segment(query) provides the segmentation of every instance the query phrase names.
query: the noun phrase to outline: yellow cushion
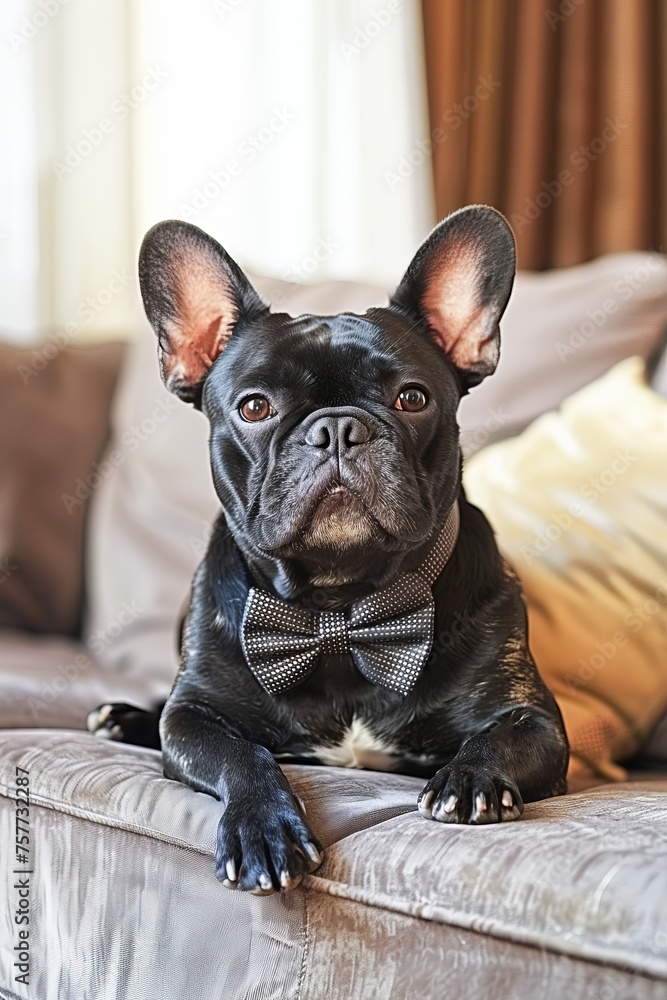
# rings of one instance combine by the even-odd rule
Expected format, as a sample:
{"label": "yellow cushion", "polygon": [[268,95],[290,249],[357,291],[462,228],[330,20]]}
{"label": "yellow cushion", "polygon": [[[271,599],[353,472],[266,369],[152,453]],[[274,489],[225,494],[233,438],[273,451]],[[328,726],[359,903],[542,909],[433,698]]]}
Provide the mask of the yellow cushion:
{"label": "yellow cushion", "polygon": [[497,534],[500,547],[521,577],[528,605],[530,644],[541,674],[559,702],[572,750],[571,776],[586,772],[622,780],[626,773],[615,763],[635,752],[667,709],[667,401],[645,385],[642,360],[633,357],[565,401],[559,411],[544,415],[517,438],[489,447],[468,462],[463,480],[470,500],[487,514]]}

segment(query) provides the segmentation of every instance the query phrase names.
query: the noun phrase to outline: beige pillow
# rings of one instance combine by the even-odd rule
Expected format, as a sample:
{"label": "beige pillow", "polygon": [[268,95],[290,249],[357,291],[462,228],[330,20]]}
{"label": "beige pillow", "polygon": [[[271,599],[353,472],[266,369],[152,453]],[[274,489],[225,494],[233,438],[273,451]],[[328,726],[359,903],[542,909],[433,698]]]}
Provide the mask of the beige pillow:
{"label": "beige pillow", "polygon": [[635,358],[622,362],[598,380],[565,401],[559,411],[543,415],[519,437],[488,448],[469,461],[464,477],[469,499],[485,511],[495,529],[502,550],[522,578],[529,611],[530,643],[541,673],[556,696],[562,711],[572,750],[571,773],[592,773],[616,779],[626,776],[616,763],[636,752],[667,709],[667,402],[645,384],[643,361]]}

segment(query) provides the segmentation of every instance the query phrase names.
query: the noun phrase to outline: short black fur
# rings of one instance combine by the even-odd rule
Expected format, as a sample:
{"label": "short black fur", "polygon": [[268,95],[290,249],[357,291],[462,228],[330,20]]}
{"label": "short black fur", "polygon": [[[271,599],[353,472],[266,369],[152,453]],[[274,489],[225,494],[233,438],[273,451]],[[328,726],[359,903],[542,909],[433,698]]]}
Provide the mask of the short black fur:
{"label": "short black fur", "polygon": [[[174,371],[172,390],[201,407],[211,423],[211,469],[222,508],[206,554],[196,574],[183,634],[181,668],[158,724],[166,775],[221,799],[225,807],[219,826],[216,874],[229,885],[261,894],[291,888],[321,860],[321,851],[277,762],[329,763],[358,723],[387,769],[428,778],[418,802],[423,816],[444,822],[477,823],[516,819],[526,802],[564,792],[568,750],[559,710],[538,674],[528,647],[526,614],[519,583],[499,553],[488,520],[463,494],[456,411],[460,395],[494,367],[498,349],[498,321],[508,299],[514,270],[512,233],[497,212],[477,205],[444,221],[423,245],[389,307],[357,315],[291,317],[268,312],[226,254],[211,266],[217,243],[184,223],[164,223],[149,232],[142,253],[142,286],[147,308]],[[460,532],[453,554],[433,587],[436,610],[434,648],[414,687],[406,696],[367,682],[349,656],[325,656],[307,680],[275,697],[264,690],[245,663],[239,635],[249,587],[260,587],[285,600],[316,609],[341,609],[421,565],[454,503],[459,502]],[[115,738],[157,746],[158,716],[122,705],[94,712],[90,727]],[[254,424],[242,419],[242,406],[249,396],[269,400],[273,415]],[[420,413],[395,407],[404,386],[419,386],[428,402]],[[209,305],[188,319],[179,303],[200,293]],[[448,313],[452,288],[459,289],[470,307]],[[192,343],[198,344],[197,361],[188,368]]]}

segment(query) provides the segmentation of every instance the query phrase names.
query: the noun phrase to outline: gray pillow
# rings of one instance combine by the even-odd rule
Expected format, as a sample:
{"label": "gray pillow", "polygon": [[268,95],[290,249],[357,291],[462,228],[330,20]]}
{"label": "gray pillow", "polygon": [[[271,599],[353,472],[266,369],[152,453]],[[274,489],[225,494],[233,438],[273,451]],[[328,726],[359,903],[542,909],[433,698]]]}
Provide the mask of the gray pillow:
{"label": "gray pillow", "polygon": [[514,436],[545,411],[556,408],[568,396],[595,379],[624,358],[637,355],[647,359],[659,342],[667,322],[667,256],[653,253],[637,252],[604,256],[584,265],[540,273],[520,272],[501,326],[501,351],[498,371],[463,399],[459,413],[465,453],[471,454],[492,441]]}

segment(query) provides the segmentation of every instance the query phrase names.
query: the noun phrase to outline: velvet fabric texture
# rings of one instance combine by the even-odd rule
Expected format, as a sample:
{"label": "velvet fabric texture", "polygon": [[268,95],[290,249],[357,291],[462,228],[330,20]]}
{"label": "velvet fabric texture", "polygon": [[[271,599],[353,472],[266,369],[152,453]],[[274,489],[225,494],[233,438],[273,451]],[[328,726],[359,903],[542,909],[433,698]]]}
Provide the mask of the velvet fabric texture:
{"label": "velvet fabric texture", "polygon": [[[225,889],[213,877],[213,858],[219,802],[163,777],[159,753],[97,740],[85,732],[16,730],[0,732],[0,837],[13,842],[16,766],[29,770],[34,866],[32,878],[31,976],[29,989],[13,984],[14,907],[0,909],[0,981],[20,996],[45,1000],[84,997],[106,1000],[179,1000],[189,996],[225,1000],[350,1000],[401,1000],[416,990],[422,997],[477,996],[482,988],[498,998],[537,996],[550,1000],[609,995],[658,1000],[667,988],[667,938],[663,921],[667,878],[667,848],[662,831],[667,820],[667,781],[658,779],[598,788],[529,805],[521,821],[500,826],[452,827],[425,820],[415,810],[419,779],[345,769],[291,766],[284,768],[326,850],[325,864],[292,893],[263,898]],[[15,900],[14,875],[7,864],[1,871],[0,896]]]}

